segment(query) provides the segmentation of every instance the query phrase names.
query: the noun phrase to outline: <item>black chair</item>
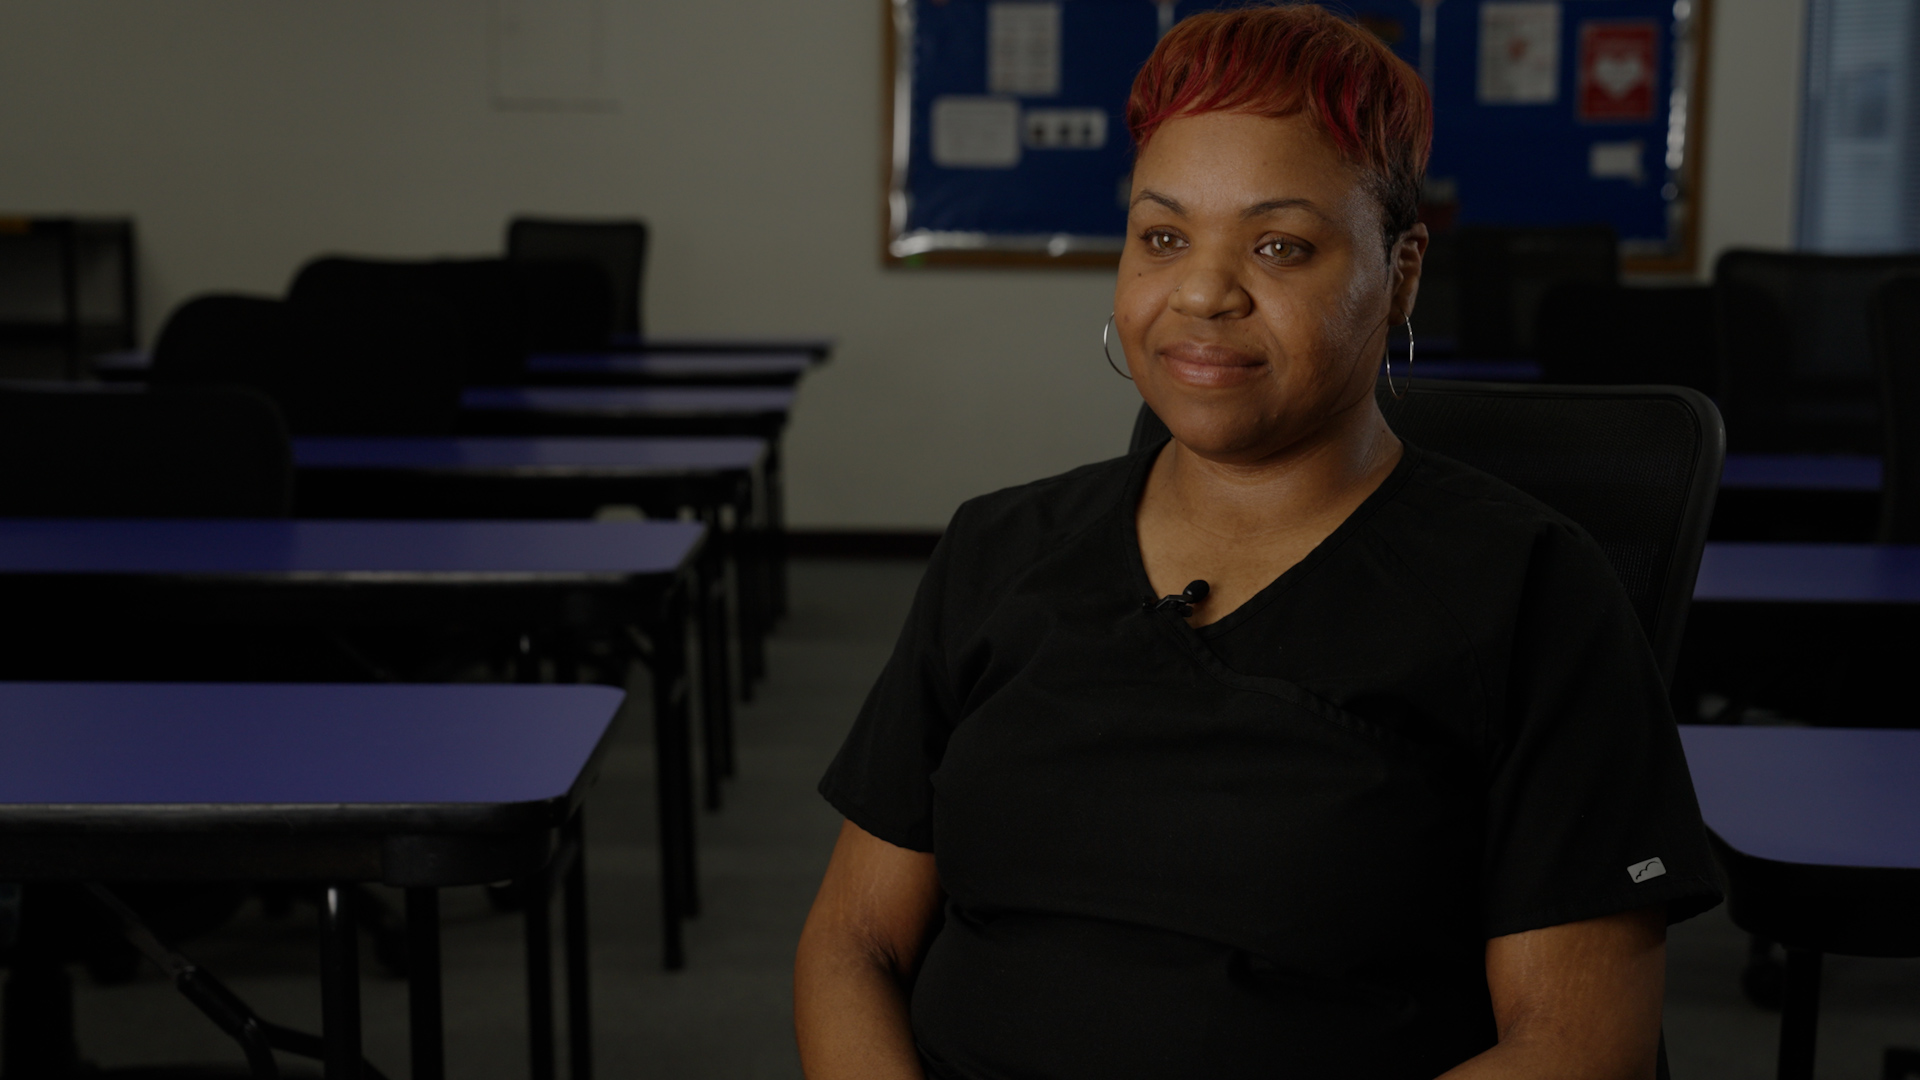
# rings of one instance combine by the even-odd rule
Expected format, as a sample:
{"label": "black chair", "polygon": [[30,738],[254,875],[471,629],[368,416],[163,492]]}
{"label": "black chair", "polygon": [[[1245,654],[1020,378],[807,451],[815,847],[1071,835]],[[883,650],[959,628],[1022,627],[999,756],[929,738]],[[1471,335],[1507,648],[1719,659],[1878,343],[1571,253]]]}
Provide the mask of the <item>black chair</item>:
{"label": "black chair", "polygon": [[446,353],[464,384],[515,384],[524,380],[524,359],[531,352],[585,352],[606,349],[609,311],[613,301],[607,274],[595,263],[582,259],[520,262],[498,259],[382,260],[325,256],[310,262],[299,271],[289,288],[288,301],[298,307],[378,310],[392,314],[397,327],[416,339],[409,350],[436,348]]}
{"label": "black chair", "polygon": [[589,221],[517,217],[508,224],[506,256],[513,261],[552,261],[587,260],[601,267],[612,291],[607,334],[641,341],[643,333],[642,296],[649,237],[648,226],[641,220]]}
{"label": "black chair", "polygon": [[209,294],[186,300],[170,313],[154,343],[147,378],[150,385],[176,387],[251,386],[278,400],[284,396],[286,377],[290,367],[286,305],[276,298],[233,294]]}
{"label": "black chair", "polygon": [[[1380,388],[1377,400],[1392,429],[1418,446],[1442,453],[1502,479],[1569,517],[1595,538],[1627,590],[1665,679],[1672,681],[1725,454],[1725,431],[1713,401],[1688,388],[1660,386],[1578,387],[1415,381],[1400,400]],[[1130,446],[1136,450],[1170,436],[1164,424],[1144,403],[1137,414]],[[1658,1080],[1669,1080],[1663,1036],[1656,1061]]]}
{"label": "black chair", "polygon": [[1569,281],[1552,287],[1542,296],[1534,321],[1536,349],[1545,382],[1583,385],[1681,385],[1715,396],[1718,373],[1712,288],[1708,286],[1632,287],[1597,282]]}
{"label": "black chair", "polygon": [[1872,297],[1870,317],[1872,349],[1881,389],[1885,466],[1882,488],[1883,500],[1879,540],[1895,543],[1920,543],[1920,273],[1889,277]]}
{"label": "black chair", "polygon": [[0,392],[0,517],[284,517],[291,505],[292,459],[287,430],[272,402],[259,393],[235,388],[140,392],[52,390]]}
{"label": "black chair", "polygon": [[[1516,385],[1415,380],[1401,400],[1379,388],[1378,401],[1391,427],[1417,446],[1447,455],[1504,480],[1566,515],[1593,535],[1624,584],[1666,680],[1672,681],[1725,453],[1725,433],[1717,408],[1705,395],[1683,387],[1651,386],[1585,387]],[[1144,403],[1137,414],[1130,446],[1137,450],[1170,436],[1164,424]],[[1657,1063],[1658,1080],[1669,1079],[1663,1036]]]}
{"label": "black chair", "polygon": [[1457,352],[1466,357],[1533,357],[1543,344],[1533,322],[1542,296],[1554,286],[1571,281],[1602,285],[1619,283],[1618,239],[1610,225],[1545,227],[1465,226],[1451,237],[1457,269]]}
{"label": "black chair", "polygon": [[1869,342],[1867,302],[1880,282],[1896,273],[1920,273],[1920,255],[1849,256],[1734,250],[1723,253],[1715,264],[1714,284],[1722,386],[1731,446],[1737,451],[1804,453],[1880,453],[1882,448],[1879,397]]}
{"label": "black chair", "polygon": [[[1392,429],[1420,447],[1442,453],[1500,478],[1566,515],[1589,532],[1605,553],[1633,603],[1666,679],[1672,680],[1724,458],[1724,429],[1714,403],[1694,390],[1665,386],[1554,386],[1415,380],[1402,400],[1380,390],[1379,403]],[[1138,448],[1168,436],[1166,427],[1144,404],[1136,420],[1131,446]]]}

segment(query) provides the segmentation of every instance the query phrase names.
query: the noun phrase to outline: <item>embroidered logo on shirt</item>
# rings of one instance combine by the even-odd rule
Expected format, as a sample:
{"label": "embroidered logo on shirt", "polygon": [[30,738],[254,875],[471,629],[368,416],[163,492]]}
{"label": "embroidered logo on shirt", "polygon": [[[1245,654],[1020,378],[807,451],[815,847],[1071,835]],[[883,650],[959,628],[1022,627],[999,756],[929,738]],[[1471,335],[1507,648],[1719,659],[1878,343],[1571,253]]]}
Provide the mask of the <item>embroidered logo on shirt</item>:
{"label": "embroidered logo on shirt", "polygon": [[1627,870],[1632,880],[1637,883],[1642,882],[1665,875],[1667,871],[1661,860],[1656,857],[1629,866]]}

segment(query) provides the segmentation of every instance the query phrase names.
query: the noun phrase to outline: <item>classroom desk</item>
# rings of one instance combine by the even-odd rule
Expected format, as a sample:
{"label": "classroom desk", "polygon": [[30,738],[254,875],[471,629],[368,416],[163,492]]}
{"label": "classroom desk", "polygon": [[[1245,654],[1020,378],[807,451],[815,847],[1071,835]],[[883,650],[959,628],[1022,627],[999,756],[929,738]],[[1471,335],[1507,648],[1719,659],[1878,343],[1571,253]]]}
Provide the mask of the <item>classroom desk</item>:
{"label": "classroom desk", "polygon": [[1900,606],[1920,604],[1920,546],[1863,544],[1713,542],[1706,545],[1693,595],[1695,604],[1847,605]]}
{"label": "classroom desk", "polygon": [[744,436],[766,439],[769,453],[762,471],[763,485],[759,521],[768,537],[774,578],[771,593],[774,616],[785,613],[784,505],[781,439],[797,393],[792,387],[734,387],[530,386],[526,387],[470,387],[462,393],[462,429],[470,434],[663,436]]}
{"label": "classroom desk", "polygon": [[1920,923],[1911,914],[1920,901],[1920,790],[1912,781],[1920,766],[1920,730],[1682,725],[1681,735],[1702,813],[1728,875],[1729,912],[1736,924],[1788,947],[1787,1000],[1782,1019],[1779,1077],[1812,1078],[1818,1010],[1820,956],[1825,952],[1882,957],[1920,955]]}
{"label": "classroom desk", "polygon": [[646,337],[628,334],[615,334],[610,340],[615,349],[631,351],[730,353],[799,352],[807,354],[815,365],[827,363],[837,345],[837,340],[830,338],[787,338],[765,337],[725,338],[690,337]]}
{"label": "classroom desk", "polygon": [[1736,453],[1727,455],[1720,485],[1722,490],[1880,493],[1883,468],[1881,458],[1861,455],[1763,454]]}
{"label": "classroom desk", "polygon": [[696,910],[687,659],[688,579],[703,546],[705,526],[692,522],[379,521],[0,519],[0,586],[11,626],[87,628],[107,614],[124,623],[167,626],[197,623],[339,627],[476,625],[516,634],[584,634],[618,644],[632,627],[643,632],[649,647],[638,655],[654,672],[654,727],[662,868],[664,953],[668,967],[682,964],[681,920]]}
{"label": "classroom desk", "polygon": [[412,1078],[438,1080],[444,1073],[437,889],[511,879],[526,882],[529,1004],[534,1077],[555,1075],[547,911],[551,874],[563,874],[573,1075],[584,1078],[592,1049],[588,1029],[584,871],[578,828],[580,808],[596,777],[622,693],[595,686],[113,683],[0,683],[0,881],[283,881],[324,883],[321,956],[325,1076],[333,1080],[359,1077],[360,1010],[350,883],[378,882],[407,890]]}
{"label": "classroom desk", "polygon": [[579,385],[677,384],[794,386],[815,362],[808,352],[697,352],[642,351],[636,352],[537,354],[528,357],[525,365],[530,379],[544,383]]}
{"label": "classroom desk", "polygon": [[731,558],[740,587],[738,601],[743,698],[751,693],[748,673],[762,670],[771,580],[758,546],[749,542],[754,477],[765,465],[767,442],[754,438],[512,437],[431,437],[329,436],[294,438],[293,452],[298,475],[296,513],[302,518],[585,518],[609,504],[634,504],[651,516],[672,518],[688,507],[726,544],[713,544],[699,563],[704,725],[707,805],[718,809],[722,778],[733,774],[727,577],[721,560]]}

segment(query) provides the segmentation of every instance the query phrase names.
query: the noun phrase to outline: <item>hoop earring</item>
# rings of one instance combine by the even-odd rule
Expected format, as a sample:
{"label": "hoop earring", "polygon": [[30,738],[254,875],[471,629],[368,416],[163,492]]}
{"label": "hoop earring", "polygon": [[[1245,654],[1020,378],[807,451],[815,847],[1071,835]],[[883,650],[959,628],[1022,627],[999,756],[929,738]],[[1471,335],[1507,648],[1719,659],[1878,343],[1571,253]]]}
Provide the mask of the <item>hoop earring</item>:
{"label": "hoop earring", "polygon": [[1114,313],[1110,313],[1108,320],[1103,324],[1102,333],[1102,343],[1103,353],[1110,367],[1118,374],[1130,381],[1134,381],[1131,375],[1120,365],[1115,362],[1111,355],[1109,343],[1109,332],[1115,328]]}
{"label": "hoop earring", "polygon": [[[1412,368],[1414,363],[1414,343],[1410,317],[1403,322],[1408,332],[1406,382],[1410,385]],[[1389,391],[1394,400],[1404,400],[1406,389],[1398,389],[1394,387],[1391,366],[1391,353],[1384,359],[1385,375]]]}

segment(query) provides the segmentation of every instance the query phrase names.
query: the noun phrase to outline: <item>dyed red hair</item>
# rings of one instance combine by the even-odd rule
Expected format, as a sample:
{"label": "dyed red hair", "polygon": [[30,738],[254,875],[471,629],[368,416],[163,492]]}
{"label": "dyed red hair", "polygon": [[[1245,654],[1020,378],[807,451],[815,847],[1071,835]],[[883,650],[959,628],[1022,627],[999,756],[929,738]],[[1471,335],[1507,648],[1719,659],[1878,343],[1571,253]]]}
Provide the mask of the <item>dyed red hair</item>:
{"label": "dyed red hair", "polygon": [[1416,223],[1420,190],[1432,138],[1431,100],[1421,77],[1372,33],[1316,5],[1304,3],[1199,13],[1180,21],[1162,39],[1133,83],[1126,118],[1138,154],[1163,122],[1180,117],[1224,110],[1277,118],[1305,112],[1329,138],[1343,158],[1360,169],[1383,210],[1388,245]]}

